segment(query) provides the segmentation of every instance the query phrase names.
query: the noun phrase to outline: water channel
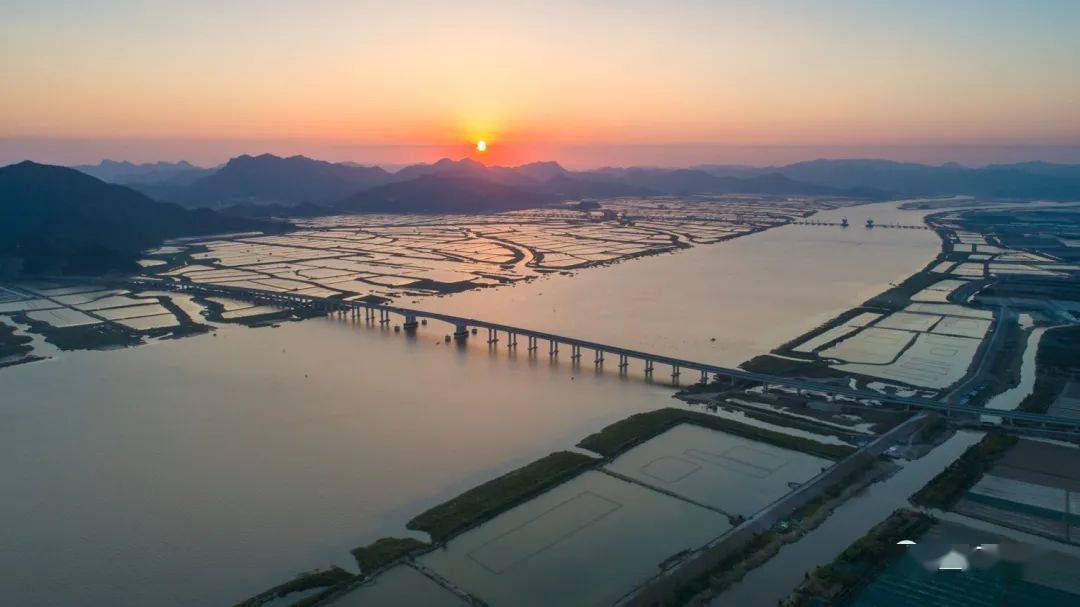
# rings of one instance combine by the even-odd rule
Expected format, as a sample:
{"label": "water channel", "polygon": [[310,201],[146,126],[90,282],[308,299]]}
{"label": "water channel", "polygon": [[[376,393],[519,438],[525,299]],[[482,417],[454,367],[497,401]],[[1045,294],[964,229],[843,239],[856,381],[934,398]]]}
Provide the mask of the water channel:
{"label": "water channel", "polygon": [[[333,319],[316,319],[264,329],[225,327],[212,334],[121,350],[60,353],[50,360],[0,370],[0,516],[7,522],[0,534],[0,569],[5,602],[42,606],[227,605],[304,570],[339,563],[351,565],[347,550],[386,534],[402,535],[407,519],[463,490],[552,451],[569,447],[587,434],[632,413],[673,404],[671,387],[643,382],[636,369],[627,377],[541,356],[534,358],[473,340],[463,349],[442,343],[447,327],[428,325],[414,338]],[[792,338],[923,267],[938,251],[938,237],[928,230],[864,229],[864,217],[917,225],[926,212],[902,212],[890,203],[821,214],[828,221],[847,215],[853,228],[788,226],[727,242],[536,281],[530,284],[423,300],[416,306],[488,319],[732,366]]]}

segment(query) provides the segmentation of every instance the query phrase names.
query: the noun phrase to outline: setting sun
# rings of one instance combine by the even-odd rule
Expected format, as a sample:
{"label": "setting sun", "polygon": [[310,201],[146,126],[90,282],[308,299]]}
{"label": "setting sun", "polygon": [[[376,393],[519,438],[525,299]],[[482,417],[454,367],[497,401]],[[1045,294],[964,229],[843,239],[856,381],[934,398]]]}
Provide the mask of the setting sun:
{"label": "setting sun", "polygon": [[484,152],[487,150],[487,146],[486,141],[482,140],[478,140],[476,144],[476,148],[478,152]]}

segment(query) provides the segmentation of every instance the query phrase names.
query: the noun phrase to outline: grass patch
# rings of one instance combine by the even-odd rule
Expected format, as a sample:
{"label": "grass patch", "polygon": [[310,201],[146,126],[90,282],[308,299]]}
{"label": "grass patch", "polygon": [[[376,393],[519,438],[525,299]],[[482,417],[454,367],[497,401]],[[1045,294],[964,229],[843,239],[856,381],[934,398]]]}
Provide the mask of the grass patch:
{"label": "grass patch", "polygon": [[1041,366],[1065,372],[1080,370],[1080,325],[1065,326],[1047,330],[1041,338],[1035,362]]}
{"label": "grass patch", "polygon": [[1019,384],[1021,380],[1021,370],[1024,350],[1026,346],[1026,334],[1015,319],[999,319],[998,322],[1005,322],[1009,323],[1003,328],[1004,333],[1003,342],[997,353],[991,358],[989,366],[985,373],[989,381],[968,404],[972,406],[984,406],[989,399]]}
{"label": "grass patch", "polygon": [[254,607],[270,600],[286,596],[286,595],[316,588],[327,588],[327,592],[319,593],[293,604],[293,607],[304,605],[312,605],[326,596],[339,586],[351,582],[355,579],[354,575],[336,566],[326,570],[319,570],[303,573],[291,580],[256,595],[236,604],[236,607]]}
{"label": "grass patch", "polygon": [[827,444],[801,437],[794,436],[737,422],[732,420],[694,411],[675,408],[665,408],[654,411],[637,414],[614,423],[582,440],[577,446],[611,458],[681,423],[689,423],[758,441],[831,459],[839,459],[848,455],[856,449],[852,446]]}
{"label": "grass patch", "polygon": [[[938,274],[925,270],[909,277],[899,284],[875,296],[863,303],[863,307],[881,307],[896,310],[909,305],[911,296],[940,281],[943,277]],[[927,267],[932,267],[943,260],[939,257],[930,263]]]}
{"label": "grass patch", "polygon": [[719,579],[728,577],[738,567],[743,575],[748,569],[747,562],[760,553],[768,549],[769,553],[761,555],[765,557],[762,561],[766,560],[780,550],[779,536],[776,532],[769,530],[757,535],[742,548],[722,560],[703,574],[687,582],[676,590],[672,601],[673,605],[684,605],[689,604],[699,595],[708,591],[712,597],[721,592],[737,580],[733,579]]}
{"label": "grass patch", "polygon": [[1044,414],[1065,388],[1068,378],[1075,376],[1080,368],[1080,326],[1074,325],[1049,329],[1043,335],[1038,345],[1036,356],[1036,379],[1031,393],[1017,406],[1021,410]]}
{"label": "grass patch", "polygon": [[27,354],[32,351],[32,346],[26,345],[33,341],[32,337],[24,335],[19,335],[15,334],[15,328],[6,324],[0,323],[0,359]]}
{"label": "grass patch", "polygon": [[47,342],[51,343],[61,350],[92,350],[134,346],[143,343],[142,337],[137,333],[110,322],[104,322],[92,325],[65,327],[57,327],[29,318],[26,314],[21,314],[16,317],[19,322],[29,325],[33,332],[42,335]]}
{"label": "grass patch", "polygon": [[582,454],[564,451],[559,451],[476,487],[444,503],[425,511],[408,522],[407,528],[427,532],[436,541],[441,542],[474,525],[487,520],[512,507],[542,493],[552,487],[568,480],[597,463],[595,459]]}
{"label": "grass patch", "polygon": [[847,379],[847,375],[833,369],[826,363],[820,360],[799,361],[768,355],[759,355],[739,365],[743,369],[750,372],[787,377],[799,377],[819,379]]}
{"label": "grass patch", "polygon": [[911,497],[912,503],[927,507],[944,509],[948,508],[988,470],[995,461],[1017,442],[1018,438],[999,431],[991,431],[986,434],[982,440],[968,448],[961,456]]}
{"label": "grass patch", "polygon": [[362,573],[369,574],[405,556],[415,550],[430,546],[426,543],[412,538],[403,538],[387,537],[378,540],[371,544],[353,549],[351,553],[355,559]]}
{"label": "grass patch", "polygon": [[1035,413],[1047,413],[1050,406],[1062,393],[1067,383],[1067,378],[1064,376],[1038,371],[1031,393],[1024,398],[1018,405],[1019,410]]}

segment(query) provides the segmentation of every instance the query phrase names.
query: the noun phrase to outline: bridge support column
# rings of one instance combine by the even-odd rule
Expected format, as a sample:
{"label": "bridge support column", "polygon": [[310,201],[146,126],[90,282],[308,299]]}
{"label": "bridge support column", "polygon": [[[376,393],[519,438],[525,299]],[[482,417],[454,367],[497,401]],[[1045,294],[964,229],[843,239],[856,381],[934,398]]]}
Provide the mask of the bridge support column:
{"label": "bridge support column", "polygon": [[701,376],[700,383],[704,385],[708,383],[708,375],[707,371],[702,370],[701,372]]}
{"label": "bridge support column", "polygon": [[404,323],[403,328],[407,331],[415,331],[418,327],[418,322],[415,315],[407,315]]}
{"label": "bridge support column", "polygon": [[527,336],[527,351],[534,351],[538,349],[537,344],[537,338],[533,336]]}
{"label": "bridge support column", "polygon": [[628,366],[628,357],[623,354],[619,354],[619,361],[618,366],[620,370],[625,370]]}
{"label": "bridge support column", "polygon": [[558,352],[558,343],[553,339],[549,341],[549,356],[553,357],[557,356]]}
{"label": "bridge support column", "polygon": [[455,325],[455,331],[453,337],[458,340],[463,340],[467,339],[468,335],[468,328],[465,324]]}
{"label": "bridge support column", "polygon": [[653,361],[647,359],[645,362],[644,372],[647,376],[651,376],[653,372]]}
{"label": "bridge support column", "polygon": [[571,359],[576,360],[580,359],[581,355],[580,350],[580,346],[575,345],[571,345]]}
{"label": "bridge support column", "polygon": [[678,365],[672,365],[672,381],[676,383],[680,375],[680,369]]}
{"label": "bridge support column", "polygon": [[488,338],[487,342],[490,344],[492,343],[496,343],[498,340],[497,334],[497,330],[489,328],[488,331]]}
{"label": "bridge support column", "polygon": [[603,351],[598,349],[595,351],[594,364],[597,366],[601,366],[604,360]]}
{"label": "bridge support column", "polygon": [[507,349],[515,348],[517,343],[516,338],[516,334],[512,332],[508,331],[507,334]]}
{"label": "bridge support column", "polygon": [[389,316],[389,312],[380,308],[380,324],[387,324],[391,322]]}

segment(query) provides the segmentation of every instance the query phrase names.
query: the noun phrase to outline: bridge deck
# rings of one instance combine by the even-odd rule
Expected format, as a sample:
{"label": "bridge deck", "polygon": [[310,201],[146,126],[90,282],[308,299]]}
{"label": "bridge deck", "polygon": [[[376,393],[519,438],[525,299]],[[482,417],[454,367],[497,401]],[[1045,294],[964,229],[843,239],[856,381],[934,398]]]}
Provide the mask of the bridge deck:
{"label": "bridge deck", "polygon": [[888,395],[798,379],[757,373],[606,344],[494,322],[410,308],[359,301],[349,301],[220,285],[191,283],[147,278],[141,278],[136,281],[176,290],[193,291],[245,298],[255,298],[293,304],[323,307],[330,310],[367,309],[419,319],[435,320],[458,326],[476,327],[608,353],[670,366],[674,369],[686,369],[766,385],[784,386],[796,389],[859,400],[870,400],[890,405],[936,411],[949,415],[956,414],[988,417],[1080,431],[1080,420],[1016,410],[1001,411],[964,405],[953,405],[928,399]]}

